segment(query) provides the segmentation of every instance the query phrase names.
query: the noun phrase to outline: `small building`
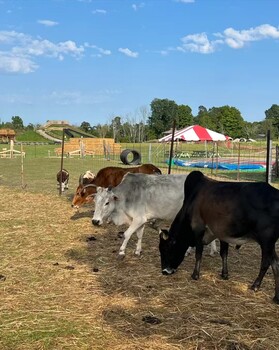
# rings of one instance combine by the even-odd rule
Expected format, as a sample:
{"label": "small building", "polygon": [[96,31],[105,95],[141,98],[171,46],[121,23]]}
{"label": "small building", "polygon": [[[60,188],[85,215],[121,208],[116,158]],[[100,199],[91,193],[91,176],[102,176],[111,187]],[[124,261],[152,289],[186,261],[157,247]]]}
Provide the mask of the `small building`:
{"label": "small building", "polygon": [[15,141],[15,131],[12,129],[0,129],[0,141],[5,143],[9,143],[11,139],[12,140]]}

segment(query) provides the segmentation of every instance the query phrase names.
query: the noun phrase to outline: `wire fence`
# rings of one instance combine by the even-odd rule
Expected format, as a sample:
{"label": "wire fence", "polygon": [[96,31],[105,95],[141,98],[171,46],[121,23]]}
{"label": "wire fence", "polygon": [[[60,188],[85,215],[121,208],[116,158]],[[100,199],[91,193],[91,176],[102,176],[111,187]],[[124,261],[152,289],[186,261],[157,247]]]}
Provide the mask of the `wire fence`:
{"label": "wire fence", "polygon": [[[89,155],[76,153],[75,155],[64,154],[63,165],[70,173],[69,190],[65,195],[73,195],[78,184],[80,174],[84,173],[89,170],[96,174],[102,167],[115,166],[127,167],[145,163],[152,163],[161,169],[162,173],[188,173],[193,170],[199,170],[212,177],[235,181],[266,181],[267,153],[267,143],[226,142],[210,143],[203,142],[199,143],[174,143],[173,154],[170,154],[170,144],[162,143],[121,144],[121,154],[106,150],[101,154],[93,154]],[[5,147],[7,152],[9,145],[4,144],[0,145],[0,185],[13,186],[30,191],[49,193],[58,193],[56,179],[56,175],[61,166],[61,156],[54,152],[58,145],[48,144],[19,144],[14,146],[15,153],[10,156],[9,152],[1,153]],[[278,145],[273,145],[270,150],[270,182],[275,185],[278,181],[279,170],[278,163]],[[126,150],[124,162],[120,155]]]}

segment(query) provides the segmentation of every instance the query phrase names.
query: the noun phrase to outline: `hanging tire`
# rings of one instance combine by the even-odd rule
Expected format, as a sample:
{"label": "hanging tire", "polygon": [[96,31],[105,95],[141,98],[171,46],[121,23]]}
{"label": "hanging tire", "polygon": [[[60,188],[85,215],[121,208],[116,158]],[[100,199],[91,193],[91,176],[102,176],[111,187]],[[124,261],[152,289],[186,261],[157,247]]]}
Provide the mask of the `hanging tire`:
{"label": "hanging tire", "polygon": [[[123,163],[123,164],[128,165],[140,165],[141,163],[141,157],[140,153],[134,150],[128,149],[126,149],[122,151],[120,155],[120,158]],[[130,161],[129,162],[128,157],[132,152],[133,157],[134,158]]]}

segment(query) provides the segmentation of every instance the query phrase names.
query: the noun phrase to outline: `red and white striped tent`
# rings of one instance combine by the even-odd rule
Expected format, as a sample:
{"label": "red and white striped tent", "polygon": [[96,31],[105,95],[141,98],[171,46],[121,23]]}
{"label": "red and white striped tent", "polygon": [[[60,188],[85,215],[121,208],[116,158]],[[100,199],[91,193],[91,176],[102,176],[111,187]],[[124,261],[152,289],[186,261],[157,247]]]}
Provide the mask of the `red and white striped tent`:
{"label": "red and white striped tent", "polygon": [[[193,125],[180,130],[177,130],[174,134],[174,140],[193,141],[225,141],[229,138],[224,135],[198,125]],[[171,141],[172,137],[172,133],[159,139],[159,142],[167,142]]]}

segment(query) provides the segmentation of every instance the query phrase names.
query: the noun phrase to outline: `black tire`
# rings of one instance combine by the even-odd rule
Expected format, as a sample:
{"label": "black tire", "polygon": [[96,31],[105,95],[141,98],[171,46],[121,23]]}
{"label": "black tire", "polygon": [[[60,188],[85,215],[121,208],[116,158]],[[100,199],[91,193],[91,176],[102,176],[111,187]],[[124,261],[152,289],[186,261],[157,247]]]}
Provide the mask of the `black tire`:
{"label": "black tire", "polygon": [[[140,165],[141,163],[141,157],[140,153],[134,150],[128,149],[126,149],[122,151],[120,155],[120,158],[123,163],[123,164],[128,165]],[[133,159],[130,161],[128,161],[128,156],[131,152],[133,155]]]}

